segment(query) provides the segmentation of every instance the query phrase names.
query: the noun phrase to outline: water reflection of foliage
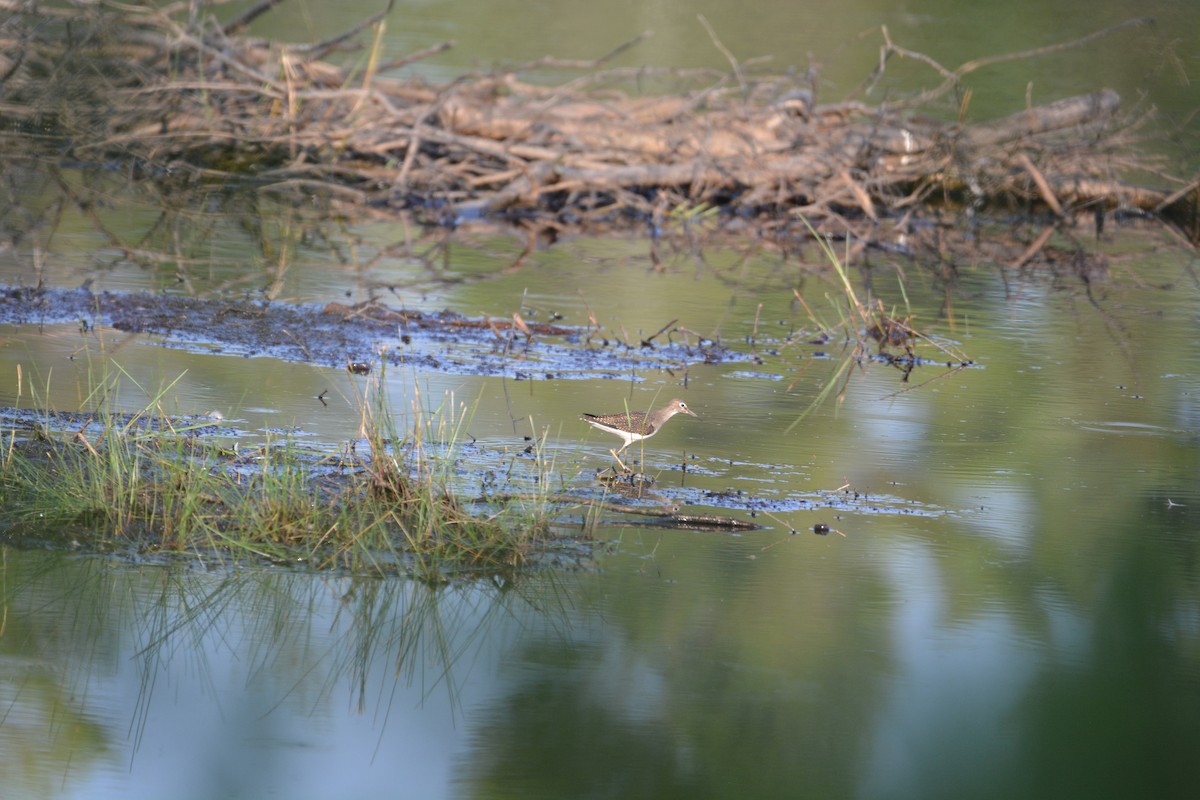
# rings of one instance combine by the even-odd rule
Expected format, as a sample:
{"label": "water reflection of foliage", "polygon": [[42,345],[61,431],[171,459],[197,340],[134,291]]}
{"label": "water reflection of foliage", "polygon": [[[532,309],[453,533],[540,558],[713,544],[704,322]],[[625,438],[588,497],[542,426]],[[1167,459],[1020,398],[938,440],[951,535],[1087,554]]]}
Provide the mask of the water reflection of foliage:
{"label": "water reflection of foliage", "polygon": [[[209,183],[158,172],[65,167],[18,151],[6,154],[6,168],[0,171],[0,195],[19,200],[0,207],[0,235],[25,245],[21,253],[35,285],[72,284],[85,279],[75,273],[53,281],[56,253],[89,252],[88,278],[100,278],[129,265],[155,275],[160,288],[198,296],[244,291],[272,301],[295,293],[299,268],[315,266],[324,274],[336,273],[338,288],[354,288],[363,297],[387,297],[409,292],[426,293],[431,286],[456,286],[495,280],[521,264],[542,242],[536,232],[490,226],[482,238],[442,228],[417,225],[403,212],[382,220],[360,206],[350,206],[326,195],[303,195],[250,178]],[[505,261],[501,270],[477,272],[451,255],[464,245]],[[403,266],[402,275],[384,283],[371,279],[371,273],[389,262]],[[82,235],[95,241],[85,247],[63,241]],[[495,233],[504,244],[500,252],[489,252]],[[515,237],[524,249],[514,255],[508,239]]]}
{"label": "water reflection of foliage", "polygon": [[[228,659],[245,666],[245,682],[267,697],[268,715],[290,711],[306,717],[338,700],[335,693],[345,687],[355,708],[386,726],[397,683],[420,688],[423,698],[444,690],[453,706],[493,630],[532,609],[549,626],[567,624],[559,580],[545,574],[535,580],[476,580],[434,585],[409,580],[313,575],[280,570],[231,568],[205,572],[177,564],[138,568],[106,558],[76,557],[45,551],[25,551],[3,560],[0,652],[31,662],[32,668],[0,681],[0,695],[21,698],[7,707],[1,742],[22,731],[21,719],[52,720],[51,747],[36,755],[46,763],[32,768],[34,776],[48,769],[51,775],[67,762],[82,766],[121,747],[126,730],[131,732],[133,751],[141,748],[158,695],[182,679],[212,695],[212,703],[229,703],[216,685]],[[122,665],[132,658],[138,673],[136,698],[120,698]],[[96,718],[98,708],[129,708],[131,719]],[[4,785],[30,785],[28,776]]]}
{"label": "water reflection of foliage", "polygon": [[124,172],[102,169],[72,169],[11,153],[0,181],[4,194],[22,200],[0,216],[0,231],[15,241],[26,241],[36,284],[41,285],[47,265],[46,254],[61,249],[57,239],[78,236],[81,229],[97,240],[91,248],[93,277],[99,277],[129,264],[156,274],[164,289],[183,289],[188,293],[256,290],[269,300],[280,296],[290,268],[301,254],[318,259],[332,269],[360,268],[354,239],[347,235],[344,218],[327,198],[313,198],[306,204],[265,191],[253,182],[210,184],[159,173],[145,174],[135,166]]}
{"label": "water reflection of foliage", "polygon": [[[0,785],[13,796],[50,797],[71,786],[71,779],[102,763],[112,753],[116,727],[93,713],[91,686],[97,675],[111,671],[117,658],[117,644],[92,625],[95,614],[102,614],[112,597],[93,570],[58,553],[42,551],[18,552],[0,543],[0,665],[0,749],[6,756],[0,760]],[[71,603],[65,614],[54,604],[58,598],[79,597],[86,590],[88,604]],[[79,657],[87,663],[85,668],[77,671],[68,666]]]}

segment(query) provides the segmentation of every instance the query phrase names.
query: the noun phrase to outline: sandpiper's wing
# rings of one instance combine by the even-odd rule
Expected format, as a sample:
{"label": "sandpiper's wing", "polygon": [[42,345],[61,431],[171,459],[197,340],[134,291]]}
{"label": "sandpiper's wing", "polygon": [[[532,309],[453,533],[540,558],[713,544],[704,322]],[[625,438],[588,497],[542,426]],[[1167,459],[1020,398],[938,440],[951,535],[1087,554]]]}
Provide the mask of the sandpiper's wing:
{"label": "sandpiper's wing", "polygon": [[585,413],[581,416],[583,420],[597,426],[616,429],[625,431],[642,432],[645,421],[645,414],[641,412],[606,414],[598,415]]}

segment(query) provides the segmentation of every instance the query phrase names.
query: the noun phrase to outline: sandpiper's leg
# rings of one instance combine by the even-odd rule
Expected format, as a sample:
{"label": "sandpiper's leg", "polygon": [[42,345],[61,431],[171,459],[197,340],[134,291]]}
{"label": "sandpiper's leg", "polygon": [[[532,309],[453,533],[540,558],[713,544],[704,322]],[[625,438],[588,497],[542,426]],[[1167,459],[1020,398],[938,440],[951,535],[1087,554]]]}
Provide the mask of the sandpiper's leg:
{"label": "sandpiper's leg", "polygon": [[619,452],[625,448],[621,448],[620,450],[610,450],[610,452],[616,460],[620,466],[623,473],[627,473],[631,472],[631,471],[620,458]]}

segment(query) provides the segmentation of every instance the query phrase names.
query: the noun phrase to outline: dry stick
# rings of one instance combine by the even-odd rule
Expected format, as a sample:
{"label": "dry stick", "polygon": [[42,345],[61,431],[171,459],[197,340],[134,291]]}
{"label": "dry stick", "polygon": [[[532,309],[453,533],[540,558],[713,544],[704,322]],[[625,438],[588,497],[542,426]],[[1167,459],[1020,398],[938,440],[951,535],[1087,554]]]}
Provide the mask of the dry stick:
{"label": "dry stick", "polygon": [[359,205],[367,205],[369,198],[368,193],[337,183],[330,181],[315,179],[296,178],[276,182],[259,187],[258,192],[281,192],[286,189],[296,188],[309,193],[319,190],[327,192],[332,196],[340,196]]}
{"label": "dry stick", "polygon": [[798,290],[793,289],[793,293],[798,302],[802,305],[812,320],[818,324],[821,324],[813,310],[805,300]]}
{"label": "dry stick", "polygon": [[506,183],[516,179],[525,173],[525,169],[513,169],[500,172],[487,173],[466,179],[466,184],[469,188],[474,189],[491,184],[502,183]]}
{"label": "dry stick", "polygon": [[11,61],[9,69],[0,76],[0,88],[14,75],[24,62],[27,48],[21,47]]}
{"label": "dry stick", "polygon": [[1018,52],[980,58],[966,62],[952,71],[947,69],[927,55],[895,46],[888,37],[884,27],[885,45],[881,53],[881,62],[878,69],[882,71],[884,63],[892,53],[926,63],[944,76],[942,84],[915,97],[893,103],[885,103],[880,106],[891,110],[919,106],[938,98],[957,84],[961,78],[970,73],[986,67],[1008,62],[1034,58],[1083,46],[1104,37],[1114,34],[1128,28],[1155,24],[1155,17],[1146,16],[1129,20],[1074,40]]}
{"label": "dry stick", "polygon": [[895,46],[890,37],[890,32],[885,24],[880,29],[885,43],[880,47],[878,64],[867,76],[859,86],[848,94],[847,100],[873,92],[879,81],[885,75],[887,62],[893,54],[911,58],[925,63],[945,78],[947,82],[953,81],[955,74],[927,55],[915,51],[911,51]]}
{"label": "dry stick", "polygon": [[232,69],[249,77],[253,80],[271,87],[282,97],[287,90],[277,82],[258,71],[226,55],[222,52],[185,32],[171,21],[166,20],[173,28],[179,42],[206,54]]}
{"label": "dry stick", "polygon": [[698,14],[698,19],[709,35],[712,42],[717,49],[723,54],[730,64],[733,72],[743,93],[746,91],[746,86],[742,76],[740,68],[736,58],[723,44],[717,36],[714,30],[703,14]]}
{"label": "dry stick", "polygon": [[593,507],[600,510],[665,519],[680,524],[700,524],[736,530],[753,530],[762,527],[756,524],[733,518],[706,514],[684,514],[676,511],[626,506],[588,498],[568,495],[553,495],[519,494],[513,494],[489,496],[481,499],[493,502],[505,502],[515,500],[537,500],[549,503],[568,504]]}
{"label": "dry stick", "polygon": [[939,342],[935,341],[927,335],[914,329],[907,325],[903,325],[904,329],[913,336],[913,338],[924,342],[930,345],[952,359],[960,362],[960,366],[965,366],[967,361],[972,361],[963,352],[949,345],[945,345]]}
{"label": "dry stick", "polygon": [[878,216],[875,210],[874,204],[866,190],[850,176],[849,172],[843,169],[840,173],[840,177],[854,196],[863,212],[874,222],[878,222]]}
{"label": "dry stick", "polygon": [[619,45],[607,53],[595,59],[589,60],[573,60],[559,59],[549,56],[544,56],[537,60],[520,65],[509,71],[515,73],[543,67],[567,69],[596,69],[625,51],[639,44],[652,35],[652,31],[644,31],[631,39]]}
{"label": "dry stick", "polygon": [[729,74],[710,69],[693,69],[689,70],[664,68],[634,67],[629,68],[614,68],[580,76],[555,88],[522,85],[522,88],[532,94],[541,93],[557,97],[583,91],[588,85],[604,82],[614,82],[623,80],[640,82],[650,76],[665,74],[675,78],[701,78],[719,81],[727,78]]}
{"label": "dry stick", "polygon": [[239,33],[255,19],[283,2],[285,0],[260,0],[260,2],[251,7],[240,15],[221,27],[221,31],[227,36]]}
{"label": "dry stick", "polygon": [[1200,188],[1200,181],[1194,181],[1163,199],[1161,203],[1154,209],[1156,213],[1160,213],[1192,192]]}
{"label": "dry stick", "polygon": [[1044,176],[1036,167],[1026,153],[1022,152],[1017,155],[1017,160],[1020,164],[1032,177],[1043,199],[1050,207],[1057,217],[1064,217],[1063,209],[1061,205]]}
{"label": "dry stick", "polygon": [[343,33],[314,44],[293,46],[294,50],[305,53],[313,60],[320,60],[340,44],[353,37],[363,30],[385,19],[391,13],[396,0],[388,0],[388,4],[385,9],[375,15],[364,20],[350,29]]}
{"label": "dry stick", "polygon": [[[887,26],[883,25],[880,29],[885,43],[879,48],[878,63],[861,83],[847,95],[847,100],[872,93],[886,71],[886,65],[891,55],[900,49],[893,46]],[[952,78],[952,73],[933,59],[923,54],[913,52],[910,57],[925,63],[948,79]],[[908,51],[903,51],[901,56],[908,55]]]}
{"label": "dry stick", "polygon": [[647,346],[657,337],[669,329],[678,322],[677,317],[666,324],[655,333],[649,337],[642,339],[641,343],[643,346]]}
{"label": "dry stick", "polygon": [[428,104],[414,123],[411,130],[411,138],[406,150],[403,162],[394,182],[393,191],[398,191],[402,193],[406,190],[408,177],[417,154],[420,148],[426,120],[437,113],[445,103],[457,90],[460,81],[455,81],[445,88],[432,103]]}
{"label": "dry stick", "polygon": [[306,360],[311,363],[314,361],[311,353],[305,343],[294,335],[289,331],[285,329],[281,329],[280,332],[292,340],[295,345],[301,350]]}
{"label": "dry stick", "polygon": [[448,40],[443,42],[427,47],[404,56],[398,57],[382,64],[377,68],[378,74],[393,70],[438,54],[453,48],[457,44],[455,40]]}
{"label": "dry stick", "polygon": [[7,14],[47,18],[73,20],[83,18],[84,14],[94,13],[90,9],[82,13],[76,9],[62,9],[50,8],[25,2],[12,2],[8,0],[0,0],[0,10]]}
{"label": "dry stick", "polygon": [[[540,185],[552,176],[561,181],[578,182],[610,190],[648,185],[665,186],[682,186],[706,184],[714,189],[732,184],[740,164],[714,165],[708,159],[698,158],[681,163],[582,168],[543,162],[535,165],[530,174],[513,182],[505,189],[491,196],[466,203],[463,208],[476,207],[489,211],[505,208],[530,191],[535,183]],[[801,174],[806,167],[811,170],[812,160],[803,158],[784,158],[775,166],[779,175]]]}
{"label": "dry stick", "polygon": [[383,37],[386,31],[386,20],[381,20],[376,27],[374,39],[362,81],[362,93],[349,112],[349,116],[353,118],[358,112],[366,100],[371,90],[371,85],[378,68],[378,63],[382,47]]}
{"label": "dry stick", "polygon": [[296,122],[298,109],[295,84],[296,74],[296,69],[290,53],[283,51],[280,55],[280,65],[285,81],[286,88],[287,118],[289,157],[294,161],[298,156],[300,149],[298,140],[299,128]]}
{"label": "dry stick", "polygon": [[1065,128],[1083,126],[1111,118],[1120,108],[1120,96],[1113,90],[1103,89],[1089,94],[1066,98],[1023,110],[1002,118],[970,126],[963,130],[959,138],[960,143],[976,147],[981,147],[1001,144]]}
{"label": "dry stick", "polygon": [[[439,128],[423,128],[419,138],[441,144],[454,145],[480,155],[489,156],[516,166],[518,176],[524,173],[529,161],[544,160],[553,160],[559,156],[558,151],[532,146],[515,146],[507,148],[499,144],[496,140],[459,134]],[[373,146],[366,151],[380,156],[393,148],[403,146],[408,147],[413,138],[411,129],[405,138],[383,142]]]}
{"label": "dry stick", "polygon": [[[511,70],[508,74],[514,77],[517,73],[543,67],[566,69],[595,70],[621,53],[639,44],[651,36],[652,32],[647,30],[596,59],[590,61],[574,60],[561,60],[546,56],[534,62],[528,62]],[[587,82],[598,82],[603,76],[623,74],[624,70],[594,72],[556,87],[547,87],[535,86],[522,82],[517,85],[512,81],[508,81],[509,88],[522,93],[543,97],[544,106],[551,106],[559,102],[562,98],[574,95],[578,85]]]}
{"label": "dry stick", "polygon": [[[923,204],[928,196],[935,192],[937,188],[933,182],[925,182],[919,184],[907,195],[891,203],[890,207],[892,211],[907,208],[906,217],[902,220],[903,226],[907,227],[909,221],[908,216],[912,214],[911,206]],[[941,171],[949,159],[943,159],[940,164],[934,163],[935,169],[930,170],[931,175]],[[898,224],[897,229],[902,227]]]}
{"label": "dry stick", "polygon": [[646,30],[636,36],[612,49],[612,50],[591,62],[585,68],[590,69],[601,66],[627,50],[633,48],[652,35],[652,31]]}

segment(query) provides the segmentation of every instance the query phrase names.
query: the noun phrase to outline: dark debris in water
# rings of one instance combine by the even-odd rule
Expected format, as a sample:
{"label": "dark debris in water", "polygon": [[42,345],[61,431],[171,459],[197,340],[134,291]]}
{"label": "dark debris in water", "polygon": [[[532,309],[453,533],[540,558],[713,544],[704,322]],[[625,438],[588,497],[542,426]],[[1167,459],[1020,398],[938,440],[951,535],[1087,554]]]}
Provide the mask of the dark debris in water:
{"label": "dark debris in water", "polygon": [[943,509],[892,495],[839,491],[816,492],[803,496],[793,495],[781,497],[771,497],[738,490],[697,492],[698,497],[690,498],[690,502],[723,509],[748,511],[753,519],[758,516],[807,511],[827,510],[839,513],[912,515],[930,517],[946,513]]}
{"label": "dark debris in water", "polygon": [[[889,494],[875,494],[843,488],[800,495],[773,496],[737,489],[718,491],[678,486],[662,486],[651,477],[639,478],[640,473],[626,474],[599,471],[594,478],[606,491],[576,498],[588,505],[600,505],[606,510],[655,518],[640,524],[701,530],[722,530],[737,532],[774,527],[788,529],[795,534],[798,525],[818,535],[826,535],[832,532],[845,535],[823,519],[811,523],[778,516],[807,512],[831,513],[836,521],[846,515],[887,515],[933,517],[951,512],[947,509]],[[718,515],[715,511],[743,512],[740,518]],[[636,524],[623,519],[622,525]]]}
{"label": "dark debris in water", "polygon": [[87,287],[74,290],[19,288],[0,288],[0,322],[15,324],[60,324],[78,322],[85,332],[96,325],[107,325],[122,331],[160,336],[170,345],[245,356],[265,356],[351,370],[352,374],[369,374],[372,364],[384,359],[390,365],[403,365],[441,373],[495,376],[534,380],[549,376],[559,379],[604,378],[637,370],[678,368],[691,364],[750,360],[750,356],[710,340],[665,341],[648,346],[643,342],[627,343],[598,335],[595,330],[528,322],[515,315],[513,320],[465,317],[451,311],[427,312],[398,309],[371,302],[349,306],[335,302],[322,307],[240,299],[221,299],[109,292],[93,293]]}
{"label": "dark debris in water", "polygon": [[101,415],[85,412],[70,412],[2,407],[0,411],[0,425],[7,430],[82,433],[86,435],[98,434],[114,425],[129,433],[144,432],[165,433],[184,432],[192,436],[204,436],[229,435],[236,432],[229,428],[222,428],[209,418],[202,416],[175,416],[170,418],[120,413]]}

